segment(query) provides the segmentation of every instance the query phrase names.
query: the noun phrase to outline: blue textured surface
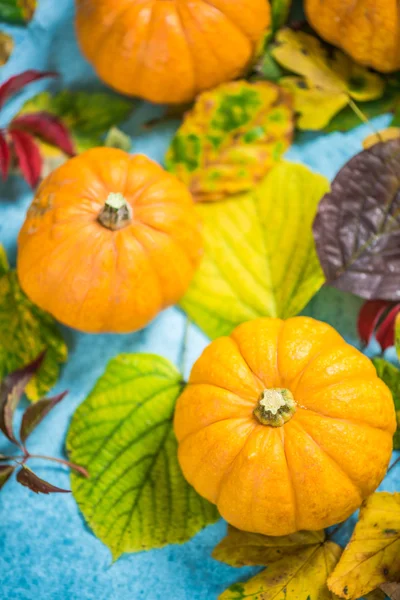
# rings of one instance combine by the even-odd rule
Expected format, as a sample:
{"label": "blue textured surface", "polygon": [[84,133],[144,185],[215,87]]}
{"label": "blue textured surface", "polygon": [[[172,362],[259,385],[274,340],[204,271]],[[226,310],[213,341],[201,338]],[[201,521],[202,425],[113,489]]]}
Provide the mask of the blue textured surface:
{"label": "blue textured surface", "polygon": [[[109,552],[87,529],[71,495],[37,496],[21,487],[9,482],[0,495],[0,600],[212,600],[231,583],[246,578],[252,569],[233,569],[210,559],[210,551],[224,534],[225,526],[222,521],[204,530],[187,544],[123,557],[112,566]],[[120,336],[97,336],[80,334],[64,328],[70,354],[55,391],[69,390],[69,396],[46,420],[32,436],[31,451],[63,456],[63,444],[71,415],[86,396],[112,356],[122,352],[148,351],[161,354],[177,364],[185,318],[176,308],[163,313],[142,333]],[[39,0],[39,7],[34,20],[28,28],[9,28],[16,40],[16,49],[9,63],[0,70],[0,83],[9,76],[29,68],[54,69],[60,72],[63,86],[78,89],[101,89],[101,85],[88,65],[80,55],[73,33],[73,0]],[[292,147],[287,155],[290,160],[305,163],[315,170],[331,178],[348,159],[361,149],[361,141],[369,131],[365,126],[347,134],[332,134],[328,136],[304,136],[302,142]],[[16,238],[32,196],[26,185],[19,178],[14,178],[5,186],[0,183],[0,240],[6,247],[12,263],[15,259]],[[332,324],[351,342],[357,345],[355,330],[356,315],[361,303],[360,299],[329,289],[323,289],[312,301],[305,312]],[[144,134],[139,125],[160,111],[143,103],[123,128],[134,138],[134,149],[161,161],[174,129],[172,125],[159,127]],[[68,473],[62,469],[36,464],[34,469],[42,476],[63,487],[69,487]],[[190,328],[187,367],[200,353],[208,340],[194,327]],[[381,487],[392,492],[399,488],[400,471],[395,469]],[[36,83],[26,91],[31,95],[49,84]],[[344,542],[352,524],[352,520],[341,532],[340,541]],[[388,118],[382,117],[374,123],[380,126],[386,125]],[[11,108],[15,111],[23,100],[22,96]],[[393,350],[388,350],[389,356],[394,357]]]}

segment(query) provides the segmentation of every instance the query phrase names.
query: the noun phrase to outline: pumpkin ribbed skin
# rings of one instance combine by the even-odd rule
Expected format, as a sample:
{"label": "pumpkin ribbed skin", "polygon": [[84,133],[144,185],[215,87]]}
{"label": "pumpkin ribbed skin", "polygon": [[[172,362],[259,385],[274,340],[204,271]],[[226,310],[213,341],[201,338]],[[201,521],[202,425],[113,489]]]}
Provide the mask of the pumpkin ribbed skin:
{"label": "pumpkin ribbed skin", "polygon": [[[62,165],[43,181],[29,210],[18,239],[18,276],[23,289],[33,302],[66,325],[88,332],[128,332],[142,328],[164,307],[175,304],[185,292],[202,254],[201,227],[191,196],[184,185],[154,162],[142,155],[130,155],[120,150],[108,148],[98,148],[86,152]],[[132,222],[113,232],[97,220],[110,194],[122,194],[132,209]]]}
{"label": "pumpkin ribbed skin", "polygon": [[95,68],[100,78],[120,92],[159,103],[182,103],[190,101],[200,92],[241,75],[253,57],[257,45],[270,21],[270,7],[267,0],[77,0],[76,30],[82,51]]}
{"label": "pumpkin ribbed skin", "polygon": [[383,72],[391,72],[400,68],[400,6],[398,0],[305,0],[305,8],[308,20],[321,37],[344,50],[357,62]]}
{"label": "pumpkin ribbed skin", "polygon": [[[392,452],[392,437],[396,427],[394,406],[390,391],[378,377],[370,360],[344,341],[336,331],[326,324],[306,317],[296,317],[286,321],[270,318],[258,319],[238,326],[230,336],[217,339],[208,346],[193,367],[188,384],[177,403],[174,425],[179,445],[179,462],[186,478],[202,496],[216,504],[222,516],[231,524],[243,530],[270,535],[284,535],[300,530],[317,530],[346,519],[379,484],[383,478]],[[264,389],[285,388],[291,392],[297,405],[296,411],[284,425],[275,427],[259,423],[253,411]]]}

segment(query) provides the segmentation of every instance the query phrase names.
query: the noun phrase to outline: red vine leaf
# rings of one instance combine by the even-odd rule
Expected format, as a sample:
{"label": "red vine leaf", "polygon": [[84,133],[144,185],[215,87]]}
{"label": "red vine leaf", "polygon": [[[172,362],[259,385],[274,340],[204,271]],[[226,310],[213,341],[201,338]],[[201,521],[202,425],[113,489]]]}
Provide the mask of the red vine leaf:
{"label": "red vine leaf", "polygon": [[400,312],[400,304],[397,304],[391,309],[382,321],[376,331],[376,338],[382,349],[385,350],[389,347],[394,346],[395,334],[395,322],[397,314]]}
{"label": "red vine leaf", "polygon": [[34,139],[30,134],[22,131],[11,130],[9,133],[13,142],[15,154],[17,158],[19,167],[26,181],[32,188],[36,187],[40,179],[42,164],[42,160],[39,148]]}
{"label": "red vine leaf", "polygon": [[57,73],[49,71],[45,72],[41,72],[36,70],[28,70],[20,74],[14,76],[5,81],[0,87],[0,109],[3,107],[7,100],[17,93],[28,84],[47,77],[57,77]]}
{"label": "red vine leaf", "polygon": [[22,130],[38,137],[49,144],[58,148],[66,154],[71,156],[75,154],[74,146],[68,129],[60,119],[54,115],[45,111],[34,113],[24,114],[15,118],[10,125],[10,130]]}
{"label": "red vine leaf", "polygon": [[20,400],[24,390],[27,384],[40,367],[44,358],[45,352],[42,352],[35,360],[21,369],[15,371],[4,378],[0,385],[0,429],[11,442],[17,443],[13,431],[13,418],[15,410]]}
{"label": "red vine leaf", "polygon": [[9,171],[11,159],[11,153],[6,139],[4,135],[0,132],[0,172],[1,176],[4,181],[7,179]]}
{"label": "red vine leaf", "polygon": [[28,437],[36,427],[59,402],[69,393],[66,391],[51,398],[41,400],[34,404],[31,404],[26,410],[23,416],[20,431],[20,438],[23,445]]}
{"label": "red vine leaf", "polygon": [[376,299],[399,300],[400,292],[398,283],[400,275],[400,140],[392,140],[387,142],[377,144],[353,157],[339,172],[333,182],[331,192],[325,195],[320,204],[313,228],[317,251],[328,283],[344,291],[351,292],[367,299]]}
{"label": "red vine leaf", "polygon": [[33,492],[38,493],[48,494],[53,493],[70,493],[70,490],[66,490],[55,486],[38,477],[33,471],[24,465],[22,465],[22,468],[18,471],[17,476],[17,481],[22,485],[32,490]]}
{"label": "red vine leaf", "polygon": [[15,469],[15,467],[10,465],[4,465],[0,466],[0,491],[12,474]]}
{"label": "red vine leaf", "polygon": [[357,324],[358,334],[363,343],[368,344],[380,320],[391,304],[384,300],[372,300],[363,304],[359,313]]}

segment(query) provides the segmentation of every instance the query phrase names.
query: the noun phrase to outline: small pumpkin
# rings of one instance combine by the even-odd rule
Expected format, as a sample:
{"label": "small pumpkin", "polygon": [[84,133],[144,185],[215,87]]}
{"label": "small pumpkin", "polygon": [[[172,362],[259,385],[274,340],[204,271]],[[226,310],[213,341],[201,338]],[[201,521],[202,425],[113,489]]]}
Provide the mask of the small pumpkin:
{"label": "small pumpkin", "polygon": [[105,147],[90,150],[70,160],[58,168],[43,181],[29,209],[18,239],[17,270],[22,288],[32,301],[64,324],[86,332],[128,332],[142,328],[164,307],[175,304],[185,292],[202,254],[201,227],[190,193],[184,185],[144,155],[130,155],[120,150]]}
{"label": "small pumpkin", "polygon": [[309,22],[322,38],[334,45],[341,48],[360,64],[372,67],[379,71],[386,72],[394,71],[400,68],[400,6],[398,0],[325,0],[305,0],[305,9]]}
{"label": "small pumpkin", "polygon": [[183,103],[191,101],[200,92],[241,75],[252,60],[258,44],[270,22],[270,6],[268,0],[146,0],[77,0],[76,27],[78,38],[82,51],[95,68],[98,74],[108,85],[125,94],[140,97],[156,103]]}
{"label": "small pumpkin", "polygon": [[396,427],[394,406],[390,391],[378,377],[371,361],[349,344],[329,325],[306,317],[295,317],[285,321],[275,318],[262,318],[239,325],[230,336],[217,339],[208,346],[193,367],[188,384],[177,402],[174,425],[179,445],[179,462],[186,478],[203,497],[216,504],[222,516],[238,529],[269,535],[284,535],[300,530],[317,530],[346,519],[378,485],[384,477],[392,450],[392,437]]}

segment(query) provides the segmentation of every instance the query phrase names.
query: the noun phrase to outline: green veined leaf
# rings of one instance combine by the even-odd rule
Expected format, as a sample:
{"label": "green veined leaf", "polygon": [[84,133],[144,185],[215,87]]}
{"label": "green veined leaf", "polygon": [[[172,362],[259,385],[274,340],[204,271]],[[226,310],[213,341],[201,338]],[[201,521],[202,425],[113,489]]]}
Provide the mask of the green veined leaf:
{"label": "green veined leaf", "polygon": [[37,0],[0,0],[0,21],[5,21],[13,23],[24,23],[30,21],[35,11],[37,4]]}
{"label": "green veined leaf", "polygon": [[182,377],[171,363],[159,356],[144,354],[128,355],[124,354],[113,359],[89,396],[77,410],[73,418],[67,440],[67,447],[72,461],[77,462],[89,471],[89,480],[72,473],[72,491],[85,518],[97,537],[109,547],[115,560],[123,553],[161,547],[167,544],[184,542],[206,525],[219,519],[214,506],[201,498],[185,481],[177,461],[177,446],[172,427],[173,414],[176,400],[182,389]]}
{"label": "green veined leaf", "polygon": [[[400,449],[400,370],[386,360],[379,358],[374,358],[372,361],[377,371],[377,374],[389,388],[392,393],[395,406],[398,427],[394,437],[394,449]],[[398,318],[396,318],[396,344],[398,343],[397,339],[398,333]]]}
{"label": "green veined leaf", "polygon": [[256,188],[247,194],[224,202],[197,206],[204,223],[205,255],[188,291],[181,302],[181,306],[193,321],[211,338],[229,334],[239,323],[262,316],[270,316],[286,318],[297,315],[321,286],[324,279],[315,250],[311,227],[319,200],[329,188],[329,182],[323,177],[313,173],[304,166],[281,162]]}
{"label": "green veined leaf", "polygon": [[28,397],[34,401],[42,397],[56,382],[59,374],[59,365],[67,359],[67,347],[58,330],[54,320],[49,314],[41,310],[30,301],[23,292],[19,284],[16,272],[7,269],[6,259],[4,250],[0,245],[0,380],[8,373],[20,368],[35,359],[43,350],[47,349],[45,358],[37,374],[28,384],[25,391]]}
{"label": "green veined leaf", "polygon": [[200,95],[192,111],[188,113],[173,140],[166,156],[166,168],[179,177],[189,188],[197,201],[215,201],[249,190],[277,163],[291,142],[293,131],[293,114],[291,97],[283,88],[267,82],[249,83],[245,81],[229,82]]}

